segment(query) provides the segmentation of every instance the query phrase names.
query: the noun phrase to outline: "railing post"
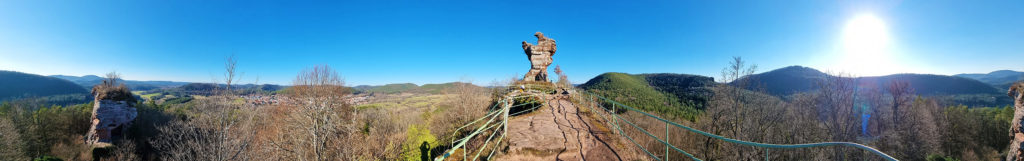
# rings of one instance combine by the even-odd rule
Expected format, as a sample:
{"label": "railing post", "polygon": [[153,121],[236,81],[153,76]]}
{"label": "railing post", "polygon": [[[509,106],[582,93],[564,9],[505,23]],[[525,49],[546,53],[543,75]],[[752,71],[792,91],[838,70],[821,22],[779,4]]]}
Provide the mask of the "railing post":
{"label": "railing post", "polygon": [[665,139],[664,139],[666,143],[669,143],[665,145],[665,161],[668,161],[669,159],[669,144],[670,144],[669,139],[669,123],[667,122],[665,122]]}
{"label": "railing post", "polygon": [[769,148],[765,148],[765,160],[768,161],[769,159],[769,151],[770,149]]}
{"label": "railing post", "polygon": [[510,109],[512,105],[512,102],[509,100],[512,100],[511,97],[507,97],[505,102],[504,112],[504,116],[503,121],[505,125],[503,125],[503,132],[502,130],[503,135],[506,134],[507,134],[507,130],[508,126],[507,125]]}
{"label": "railing post", "polygon": [[[610,113],[612,118],[613,126],[618,127],[619,127],[617,123],[617,119],[618,119],[616,116],[616,105],[615,103],[611,103],[613,106],[613,108],[611,112]],[[621,135],[624,135],[620,132],[617,132]]]}

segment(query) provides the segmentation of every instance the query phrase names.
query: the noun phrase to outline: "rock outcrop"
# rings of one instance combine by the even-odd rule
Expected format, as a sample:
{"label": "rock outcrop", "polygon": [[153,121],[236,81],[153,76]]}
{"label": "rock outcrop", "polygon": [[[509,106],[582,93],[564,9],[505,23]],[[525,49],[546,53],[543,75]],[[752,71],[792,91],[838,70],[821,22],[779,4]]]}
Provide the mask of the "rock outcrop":
{"label": "rock outcrop", "polygon": [[524,41],[522,42],[522,46],[528,58],[531,63],[531,68],[528,73],[524,76],[523,81],[549,81],[547,77],[547,68],[553,61],[552,57],[556,51],[556,45],[555,40],[544,36],[542,32],[537,32],[533,35],[538,38],[537,46]]}
{"label": "rock outcrop", "polygon": [[119,86],[114,86],[112,81],[105,80],[103,84],[97,85],[93,88],[93,94],[95,97],[91,120],[92,120],[92,125],[86,137],[86,143],[92,144],[97,143],[110,143],[115,139],[121,137],[123,133],[131,124],[137,116],[137,110],[134,106],[135,100],[129,90],[122,84]]}
{"label": "rock outcrop", "polygon": [[512,161],[556,160],[567,161],[598,160],[651,160],[632,147],[628,140],[622,139],[608,127],[609,123],[596,118],[598,114],[591,115],[580,111],[587,108],[591,113],[594,107],[579,106],[561,95],[545,95],[541,96],[545,101],[544,105],[535,111],[513,117],[507,122],[507,140],[509,144],[503,154],[496,154],[493,160]]}
{"label": "rock outcrop", "polygon": [[1019,161],[1024,160],[1024,146],[1020,143],[1024,142],[1024,126],[1022,126],[1024,117],[1024,82],[1017,82],[1012,85],[1009,89],[1007,94],[1014,99],[1014,114],[1009,132],[1011,139],[1011,143],[1007,153],[1007,161]]}

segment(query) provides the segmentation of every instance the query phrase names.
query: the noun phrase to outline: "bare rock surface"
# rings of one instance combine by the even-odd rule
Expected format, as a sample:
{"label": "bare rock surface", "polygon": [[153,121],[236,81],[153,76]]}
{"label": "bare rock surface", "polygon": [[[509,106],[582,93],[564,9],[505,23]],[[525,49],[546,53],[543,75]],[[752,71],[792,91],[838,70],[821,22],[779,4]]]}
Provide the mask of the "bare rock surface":
{"label": "bare rock surface", "polygon": [[126,101],[100,100],[96,100],[92,113],[92,125],[87,135],[86,141],[89,143],[95,143],[99,142],[106,143],[110,143],[112,139],[119,136],[130,125],[137,115],[137,109]]}
{"label": "bare rock surface", "polygon": [[523,81],[548,81],[547,74],[547,70],[548,66],[552,64],[553,60],[552,57],[556,51],[556,45],[555,40],[544,36],[542,32],[537,32],[533,35],[538,38],[537,46],[524,41],[522,42],[522,46],[528,58],[531,63],[531,68],[528,73],[524,76]]}
{"label": "bare rock surface", "polygon": [[1024,142],[1024,121],[1024,98],[1024,82],[1017,82],[1011,86],[1007,94],[1015,100],[1014,109],[1014,115],[1011,123],[1011,127],[1009,133],[1011,140],[1010,146],[1008,149],[1006,161],[1019,161],[1024,160],[1024,146],[1020,143]]}
{"label": "bare rock surface", "polygon": [[546,96],[547,103],[537,111],[525,115],[517,116],[508,122],[509,134],[509,144],[508,151],[502,155],[496,156],[495,160],[520,160],[524,161],[543,160],[644,160],[631,148],[626,148],[621,140],[598,120],[591,118],[588,114],[580,112],[576,105],[567,100],[554,96]]}

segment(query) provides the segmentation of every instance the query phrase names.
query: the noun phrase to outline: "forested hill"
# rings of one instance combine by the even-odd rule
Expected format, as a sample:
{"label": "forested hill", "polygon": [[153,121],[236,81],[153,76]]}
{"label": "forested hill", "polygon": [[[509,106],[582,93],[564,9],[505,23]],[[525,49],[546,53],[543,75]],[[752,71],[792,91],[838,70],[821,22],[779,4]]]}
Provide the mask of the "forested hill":
{"label": "forested hill", "polygon": [[631,74],[610,72],[602,74],[578,86],[581,88],[594,93],[623,103],[627,105],[650,111],[655,111],[685,117],[693,117],[698,109],[702,109],[706,106],[712,94],[711,87],[715,84],[713,78],[702,76],[683,74]]}
{"label": "forested hill", "polygon": [[[953,76],[926,74],[893,74],[893,75],[866,77],[855,77],[859,86],[866,87],[875,87],[888,88],[887,84],[897,80],[909,82],[916,94],[928,96],[951,95],[994,94],[999,94],[999,90],[987,84],[976,80]],[[778,96],[786,96],[797,93],[813,91],[819,88],[818,82],[828,78],[835,78],[836,76],[827,74],[812,68],[797,66],[791,66],[742,78],[729,84],[735,85],[739,82],[746,81],[751,83],[743,88],[750,89],[762,89],[767,93]]]}
{"label": "forested hill", "polygon": [[1021,72],[1009,70],[999,70],[988,73],[984,74],[958,74],[953,76],[968,78],[978,80],[982,82],[986,83],[995,87],[998,89],[1008,89],[1010,85],[1014,82],[1020,81],[1024,80],[1024,72]]}
{"label": "forested hill", "polygon": [[879,86],[884,87],[891,82],[898,81],[904,81],[909,82],[911,88],[914,89],[916,94],[929,96],[944,95],[971,94],[1000,94],[999,90],[989,85],[976,80],[965,78],[944,75],[922,74],[895,74],[891,75],[874,77],[861,77],[859,80],[862,85],[874,84]]}
{"label": "forested hill", "polygon": [[88,91],[84,88],[72,82],[62,79],[38,75],[11,71],[0,70],[0,100],[21,97],[42,97],[58,95],[64,95],[75,94],[88,95]]}
{"label": "forested hill", "polygon": [[739,86],[739,82],[748,82],[743,88],[751,90],[756,89],[762,89],[767,93],[778,96],[785,96],[798,93],[816,90],[818,87],[817,83],[831,76],[815,69],[801,66],[790,66],[774,70],[741,78],[730,83],[730,85]]}
{"label": "forested hill", "polygon": [[[118,82],[122,82],[132,90],[148,90],[162,88],[170,88],[179,87],[190,83],[188,82],[160,81],[145,81],[127,80],[123,80],[119,79]],[[58,78],[70,81],[75,83],[86,88],[90,88],[95,85],[102,83],[103,78],[98,76],[92,75],[79,76],[57,75],[51,75],[50,77]]]}

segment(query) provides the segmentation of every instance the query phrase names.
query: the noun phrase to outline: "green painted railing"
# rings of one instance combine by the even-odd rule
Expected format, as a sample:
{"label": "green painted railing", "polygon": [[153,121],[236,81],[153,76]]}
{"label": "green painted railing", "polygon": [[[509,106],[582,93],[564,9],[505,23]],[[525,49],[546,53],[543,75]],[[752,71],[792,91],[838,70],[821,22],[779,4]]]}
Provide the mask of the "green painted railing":
{"label": "green painted railing", "polygon": [[[856,143],[848,142],[826,142],[799,144],[776,144],[762,143],[733,139],[699,130],[670,121],[615,101],[589,92],[582,92],[590,97],[590,101],[596,102],[601,101],[610,104],[613,108],[597,108],[603,111],[602,117],[607,122],[611,122],[612,126],[619,131],[619,135],[628,139],[651,157],[657,160],[663,160],[663,159],[655,155],[639,144],[629,136],[622,133],[624,132],[617,122],[625,122],[641,132],[653,138],[666,146],[666,154],[668,153],[668,148],[680,153],[694,160],[701,160],[693,155],[669,143],[665,139],[669,136],[668,129],[669,125],[684,129],[688,131],[716,139],[738,144],[750,146],[766,148],[766,161],[768,158],[768,149],[783,149],[804,148],[834,146],[842,146],[853,147],[870,152],[886,160],[893,161],[898,160],[878,150],[868,146]],[[666,132],[665,137],[661,138],[654,135],[626,119],[619,116],[616,111],[620,108],[642,114],[647,117],[656,119],[662,122],[666,123]],[[664,156],[664,161],[668,159],[668,154]],[[595,108],[590,109],[595,110]]]}
{"label": "green painted railing", "polygon": [[[472,160],[476,160],[480,156],[494,138],[495,134],[501,133],[494,144],[491,151],[485,158],[490,158],[494,155],[507,133],[507,122],[510,115],[516,115],[527,112],[536,110],[539,106],[509,114],[510,110],[516,107],[538,103],[536,100],[522,103],[518,105],[513,105],[516,98],[533,97],[537,97],[536,93],[552,92],[545,90],[539,90],[535,88],[514,88],[510,87],[505,92],[504,97],[488,109],[494,109],[482,117],[456,129],[452,136],[457,136],[463,128],[469,127],[475,125],[486,118],[488,121],[478,125],[479,127],[460,139],[453,140],[451,149],[447,150],[440,156],[434,159],[437,161],[441,161],[449,157],[461,149],[463,156],[463,160],[468,160],[467,154],[471,152],[465,148],[468,142],[486,132],[491,131],[491,134],[484,140],[484,144],[477,150]],[[500,117],[500,123],[496,121]]]}
{"label": "green painted railing", "polygon": [[[702,160],[666,141],[670,134],[668,129],[673,126],[708,137],[732,143],[743,145],[765,148],[765,159],[768,160],[768,149],[784,149],[838,146],[844,146],[858,148],[872,153],[886,160],[895,161],[898,160],[871,147],[851,142],[825,142],[801,144],[776,144],[762,143],[733,139],[699,130],[670,121],[604,97],[588,92],[577,93],[573,92],[577,97],[590,97],[586,101],[596,106],[583,106],[592,111],[599,110],[598,114],[605,122],[610,124],[618,133],[622,137],[627,139],[649,156],[656,160],[669,160],[669,149],[680,153],[693,160]],[[456,136],[462,129],[475,125],[480,126],[460,139],[453,140],[451,149],[445,151],[443,155],[435,158],[435,161],[441,161],[449,157],[461,149],[463,156],[463,160],[470,160],[467,155],[471,151],[465,147],[468,142],[474,138],[481,137],[484,132],[492,131],[473,156],[471,160],[477,160],[497,134],[501,132],[491,151],[485,158],[491,158],[499,148],[507,133],[508,116],[536,110],[540,106],[509,114],[511,108],[536,102],[529,102],[518,105],[512,105],[516,98],[529,97],[535,97],[537,93],[545,93],[554,92],[552,88],[528,85],[524,87],[507,87],[505,97],[489,109],[495,109],[480,118],[455,130],[452,136]],[[646,117],[653,118],[665,123],[665,137],[658,137],[625,118],[621,117],[617,112],[620,108],[632,112],[636,112]],[[624,130],[618,125],[621,121],[636,129],[666,146],[663,158],[656,155],[638,143],[630,136],[626,135]],[[603,107],[601,101],[612,106],[611,108]],[[489,120],[478,125],[484,119]]]}

